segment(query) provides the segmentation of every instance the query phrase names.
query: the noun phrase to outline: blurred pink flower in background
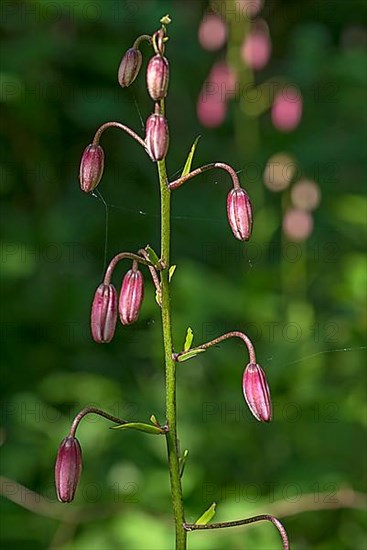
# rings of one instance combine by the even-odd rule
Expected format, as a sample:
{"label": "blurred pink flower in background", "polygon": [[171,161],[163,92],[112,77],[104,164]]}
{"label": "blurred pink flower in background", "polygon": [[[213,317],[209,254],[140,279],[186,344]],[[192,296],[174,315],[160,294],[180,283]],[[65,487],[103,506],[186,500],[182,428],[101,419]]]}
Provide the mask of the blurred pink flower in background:
{"label": "blurred pink flower in background", "polygon": [[303,104],[302,96],[300,90],[296,87],[292,85],[292,90],[289,85],[288,87],[277,94],[274,100],[271,111],[271,116],[273,124],[279,131],[285,132],[289,132],[295,129],[299,124],[302,116]]}
{"label": "blurred pink flower in background", "polygon": [[264,0],[236,0],[235,3],[238,12],[243,15],[248,17],[253,17],[257,15],[261,10],[263,6],[264,2]]}
{"label": "blurred pink flower in background", "polygon": [[291,191],[291,197],[293,205],[297,208],[303,209],[308,211],[312,211],[319,205],[321,198],[321,193],[320,188],[317,183],[311,180],[303,179],[295,183]]}
{"label": "blurred pink flower in background", "polygon": [[199,42],[202,48],[210,51],[214,51],[219,49],[224,46],[227,38],[227,27],[225,23],[222,18],[217,15],[213,14],[206,14],[203,18],[200,24],[198,32],[198,36]]}
{"label": "blurred pink flower in background", "polygon": [[241,52],[242,59],[247,65],[255,70],[260,70],[265,67],[269,60],[271,52],[271,42],[268,27],[265,21],[262,20],[257,22],[254,28],[246,35],[242,45]]}
{"label": "blurred pink flower in background", "polygon": [[213,128],[221,125],[225,118],[227,110],[227,104],[215,96],[211,96],[205,99],[204,94],[200,94],[197,106],[197,113],[200,123],[204,126]]}
{"label": "blurred pink flower in background", "polygon": [[224,121],[227,110],[227,102],[236,92],[236,81],[235,74],[225,62],[218,62],[213,67],[199,95],[197,106],[197,114],[200,122],[203,126],[210,127],[217,127]]}
{"label": "blurred pink flower in background", "polygon": [[236,94],[236,76],[233,70],[230,68],[226,62],[217,62],[212,68],[207,81],[212,84],[212,87],[218,89],[223,100],[225,101],[232,97]]}
{"label": "blurred pink flower in background", "polygon": [[290,240],[297,241],[304,241],[311,235],[313,227],[313,220],[311,215],[309,212],[302,210],[293,208],[287,211],[283,219],[283,230],[285,234]]}

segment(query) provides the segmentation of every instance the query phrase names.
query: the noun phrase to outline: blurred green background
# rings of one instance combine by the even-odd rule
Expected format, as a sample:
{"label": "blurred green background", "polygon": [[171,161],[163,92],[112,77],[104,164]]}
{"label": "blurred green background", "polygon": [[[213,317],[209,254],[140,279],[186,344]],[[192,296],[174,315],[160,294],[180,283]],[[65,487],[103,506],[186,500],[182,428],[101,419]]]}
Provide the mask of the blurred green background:
{"label": "blurred green background", "polygon": [[[366,207],[362,184],[365,167],[365,31],[360,24],[367,12],[365,2],[267,0],[260,14],[268,23],[274,49],[269,64],[254,77],[256,85],[278,78],[299,86],[304,100],[301,124],[291,133],[282,133],[273,127],[268,110],[255,119],[245,115],[239,98],[231,98],[224,123],[214,129],[201,125],[195,108],[203,84],[215,63],[227,58],[241,65],[237,40],[245,21],[232,15],[236,2],[213,2],[211,7],[228,23],[228,43],[216,52],[203,49],[198,40],[198,28],[209,7],[207,2],[147,0],[9,1],[2,2],[1,127],[2,131],[1,192],[3,200],[1,226],[2,455],[1,548],[24,549],[173,549],[172,519],[164,440],[140,433],[111,432],[106,421],[89,417],[78,429],[84,455],[84,469],[75,502],[67,506],[57,503],[53,483],[55,453],[77,410],[93,403],[123,418],[147,420],[153,412],[164,421],[164,384],[159,314],[149,276],[139,323],[126,328],[118,327],[114,341],[106,347],[92,343],[89,332],[89,304],[104,270],[106,211],[101,199],[81,193],[78,182],[79,157],[101,123],[118,119],[142,134],[142,123],[152,110],[144,84],[144,70],[150,54],[143,43],[143,72],[131,88],[122,91],[115,78],[121,56],[139,34],[153,32],[166,12],[172,16],[167,53],[172,69],[167,107],[171,136],[168,167],[171,178],[181,169],[194,137],[202,135],[193,166],[217,160],[233,164],[254,202],[255,222],[252,240],[247,245],[234,240],[227,223],[224,204],[229,187],[227,176],[210,171],[173,194],[172,262],[178,266],[173,280],[174,340],[177,352],[182,346],[187,326],[193,327],[196,345],[229,330],[245,330],[254,341],[259,361],[268,373],[274,405],[274,422],[261,426],[250,415],[242,396],[241,381],[246,359],[241,342],[229,341],[178,367],[179,436],[182,449],[191,451],[183,481],[187,521],[194,521],[215,500],[218,522],[269,511],[283,518],[294,549],[367,549],[364,502],[366,489],[365,340],[365,261],[364,250]],[[102,139],[107,165],[99,189],[108,205],[107,258],[122,250],[136,250],[148,243],[159,250],[159,196],[155,168],[134,141],[112,129]],[[290,201],[290,187],[277,194],[265,187],[262,174],[269,157],[281,151],[297,159],[300,175],[315,181],[321,191],[322,201],[313,214],[313,233],[305,240],[294,242],[282,232],[282,220]],[[271,525],[258,524],[247,528],[189,534],[191,549],[280,549],[279,535]],[[128,267],[118,267],[116,285]]]}

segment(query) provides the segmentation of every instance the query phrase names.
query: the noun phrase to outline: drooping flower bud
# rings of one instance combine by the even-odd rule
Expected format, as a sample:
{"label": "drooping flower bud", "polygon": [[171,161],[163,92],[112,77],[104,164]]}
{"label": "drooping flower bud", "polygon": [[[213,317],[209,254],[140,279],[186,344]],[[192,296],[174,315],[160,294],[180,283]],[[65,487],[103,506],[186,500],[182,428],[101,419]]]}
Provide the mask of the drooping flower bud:
{"label": "drooping flower bud", "polygon": [[169,78],[169,67],[168,60],[164,57],[158,54],[150,59],[147,69],[147,86],[150,97],[155,101],[159,101],[164,98],[167,94]]}
{"label": "drooping flower bud", "polygon": [[85,149],[83,153],[80,165],[79,177],[80,181],[80,187],[84,192],[89,193],[94,190],[100,181],[103,173],[104,165],[104,151],[100,145],[90,144]]}
{"label": "drooping flower bud", "polygon": [[119,84],[123,87],[128,87],[133,83],[137,76],[141,67],[142,61],[142,55],[139,49],[135,48],[129,48],[126,52],[122,58],[119,66],[118,73],[118,80]]}
{"label": "drooping flower bud", "polygon": [[165,158],[169,144],[169,133],[167,120],[163,115],[153,114],[148,117],[146,124],[146,136],[145,140],[149,154],[154,161],[159,161]]}
{"label": "drooping flower bud", "polygon": [[234,235],[237,239],[244,241],[248,240],[251,236],[253,220],[252,213],[252,208],[250,200],[245,190],[241,188],[234,188],[229,193],[227,199],[227,212],[228,220]]}
{"label": "drooping flower bud", "polygon": [[107,343],[111,341],[114,335],[117,318],[117,293],[115,287],[111,284],[105,284],[100,284],[95,293],[92,305],[91,314],[91,330],[94,341],[98,343]]}
{"label": "drooping flower bud", "polygon": [[55,482],[58,500],[61,502],[71,502],[74,497],[79,480],[82,468],[82,451],[78,440],[71,436],[67,436],[61,443],[58,450],[55,467]]}
{"label": "drooping flower bud", "polygon": [[137,269],[133,267],[133,269],[129,270],[124,277],[119,298],[119,311],[121,323],[124,325],[128,325],[134,323],[138,318],[143,298],[144,290],[142,273]]}
{"label": "drooping flower bud", "polygon": [[272,415],[272,408],[269,388],[264,371],[258,364],[251,363],[246,366],[243,376],[243,391],[245,399],[253,416],[258,420],[264,422],[270,422]]}

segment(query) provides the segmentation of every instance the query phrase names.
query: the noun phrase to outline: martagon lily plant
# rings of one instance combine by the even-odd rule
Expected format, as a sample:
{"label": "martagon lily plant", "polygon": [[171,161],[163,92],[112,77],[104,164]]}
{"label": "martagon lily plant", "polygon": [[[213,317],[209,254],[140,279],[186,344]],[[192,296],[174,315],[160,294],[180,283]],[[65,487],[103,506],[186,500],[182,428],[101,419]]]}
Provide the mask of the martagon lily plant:
{"label": "martagon lily plant", "polygon": [[[190,171],[197,140],[193,145],[180,177],[171,183],[168,179],[165,160],[169,145],[169,130],[165,110],[165,100],[168,91],[169,77],[169,63],[165,56],[169,15],[161,19],[161,27],[152,35],[143,35],[137,38],[132,47],[123,56],[118,72],[118,81],[123,88],[131,85],[137,77],[142,63],[141,44],[146,41],[153,50],[153,55],[148,63],[146,79],[148,93],[153,101],[153,112],[147,120],[145,138],[141,137],[121,122],[104,123],[97,131],[92,142],[83,152],[80,168],[80,186],[84,192],[91,193],[101,181],[104,165],[104,152],[100,144],[103,133],[111,127],[119,128],[127,133],[141,145],[147,155],[157,166],[161,203],[161,247],[159,255],[148,245],[134,253],[122,251],[110,261],[102,281],[95,292],[91,309],[91,334],[95,342],[99,344],[110,342],[114,336],[118,317],[123,325],[134,323],[138,318],[143,298],[144,284],[141,268],[147,268],[155,286],[157,304],[161,311],[164,350],[166,398],[166,421],[162,426],[152,414],[149,423],[123,420],[95,407],[88,407],[79,412],[72,424],[68,436],[62,441],[57,454],[55,469],[55,480],[58,499],[62,502],[73,501],[82,469],[82,450],[76,434],[79,423],[88,414],[100,415],[115,424],[114,429],[135,429],[149,434],[163,436],[166,440],[176,544],[176,550],[185,550],[187,546],[187,533],[198,530],[219,529],[244,525],[265,520],[272,522],[279,532],[284,549],[290,549],[285,527],[272,515],[262,515],[226,522],[211,522],[215,512],[215,503],[194,523],[186,522],[181,481],[184,471],[188,450],[180,457],[176,417],[176,370],[179,363],[192,358],[223,341],[232,338],[240,338],[244,344],[248,355],[248,361],[243,374],[243,394],[251,412],[259,422],[269,422],[272,417],[271,399],[265,372],[257,362],[253,344],[246,334],[236,331],[229,332],[196,347],[192,347],[193,332],[189,328],[183,350],[175,352],[173,347],[170,296],[170,285],[175,266],[170,265],[170,242],[171,238],[170,215],[171,196],[174,191],[191,179],[210,169],[221,169],[228,173],[228,181],[232,186],[227,198],[227,213],[229,225],[236,239],[247,241],[251,235],[253,218],[251,202],[246,192],[241,186],[236,171],[230,166],[222,162],[211,163]],[[131,267],[124,276],[119,294],[112,282],[115,267],[122,259],[131,262]]]}

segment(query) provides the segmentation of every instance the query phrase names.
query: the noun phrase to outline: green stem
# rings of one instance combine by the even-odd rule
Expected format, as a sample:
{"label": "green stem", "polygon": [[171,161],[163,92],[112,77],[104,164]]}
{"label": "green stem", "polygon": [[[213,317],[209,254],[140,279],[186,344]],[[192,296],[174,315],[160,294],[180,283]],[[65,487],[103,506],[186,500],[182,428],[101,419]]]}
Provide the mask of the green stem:
{"label": "green stem", "polygon": [[173,352],[170,301],[170,293],[168,273],[170,258],[170,198],[171,192],[168,185],[165,160],[157,162],[159,175],[161,198],[161,259],[166,267],[160,274],[161,278],[161,298],[162,324],[165,360],[166,400],[166,417],[169,430],[166,436],[168,460],[176,538],[176,550],[186,550],[187,536],[184,527],[185,522],[182,491],[180,475],[177,433],[176,406],[176,364],[172,357]]}

